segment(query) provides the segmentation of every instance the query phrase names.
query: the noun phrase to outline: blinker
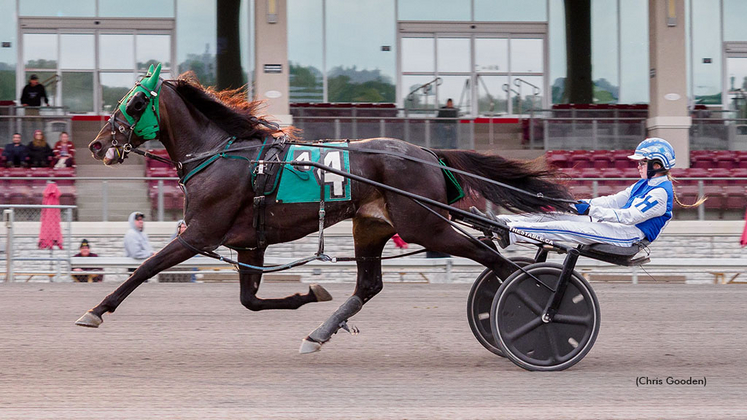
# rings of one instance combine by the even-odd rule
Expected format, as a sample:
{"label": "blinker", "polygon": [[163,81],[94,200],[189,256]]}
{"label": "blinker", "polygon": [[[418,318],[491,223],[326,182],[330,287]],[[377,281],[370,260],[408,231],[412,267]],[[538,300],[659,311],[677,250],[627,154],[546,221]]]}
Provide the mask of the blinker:
{"label": "blinker", "polygon": [[126,105],[126,110],[127,114],[137,121],[146,109],[148,104],[148,100],[144,92],[136,92],[128,101]]}

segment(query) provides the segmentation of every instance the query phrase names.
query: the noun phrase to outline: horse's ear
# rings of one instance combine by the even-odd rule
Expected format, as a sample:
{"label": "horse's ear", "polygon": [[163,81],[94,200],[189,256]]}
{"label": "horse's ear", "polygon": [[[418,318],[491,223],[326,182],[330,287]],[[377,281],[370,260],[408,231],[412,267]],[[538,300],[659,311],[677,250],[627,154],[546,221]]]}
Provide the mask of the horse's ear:
{"label": "horse's ear", "polygon": [[153,74],[154,70],[154,66],[151,64],[145,76],[145,77],[149,77]]}
{"label": "horse's ear", "polygon": [[149,77],[148,77],[141,82],[142,85],[151,90],[155,89],[159,78],[162,65],[159,63],[154,70],[152,64],[148,73]]}

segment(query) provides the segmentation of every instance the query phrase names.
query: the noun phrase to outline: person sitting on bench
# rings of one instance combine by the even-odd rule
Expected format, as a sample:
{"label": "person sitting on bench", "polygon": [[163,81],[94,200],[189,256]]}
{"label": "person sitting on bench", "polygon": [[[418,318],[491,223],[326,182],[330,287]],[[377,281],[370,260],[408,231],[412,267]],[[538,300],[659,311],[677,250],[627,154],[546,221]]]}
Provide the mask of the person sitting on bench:
{"label": "person sitting on bench", "polygon": [[[496,218],[490,214],[497,221],[513,228],[553,241],[583,244],[602,243],[623,247],[629,247],[644,241],[653,242],[672,217],[673,201],[684,207],[696,207],[706,200],[702,197],[694,205],[683,205],[677,198],[672,186],[672,178],[669,172],[675,165],[675,153],[673,148],[666,140],[659,138],[648,138],[639,144],[630,159],[637,161],[640,180],[617,194],[579,201],[575,206],[577,214],[570,214],[557,212],[551,213],[501,216]],[[506,229],[499,229],[496,233],[497,242],[503,248],[517,242],[532,242],[530,239],[511,233]]]}

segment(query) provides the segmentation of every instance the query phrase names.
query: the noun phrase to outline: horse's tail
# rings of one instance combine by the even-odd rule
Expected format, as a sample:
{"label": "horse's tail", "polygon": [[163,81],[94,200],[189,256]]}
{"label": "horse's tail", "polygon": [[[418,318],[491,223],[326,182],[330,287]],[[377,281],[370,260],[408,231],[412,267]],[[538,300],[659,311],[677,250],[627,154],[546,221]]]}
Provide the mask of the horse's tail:
{"label": "horse's tail", "polygon": [[515,212],[527,212],[570,211],[570,203],[561,200],[572,200],[573,196],[564,185],[559,183],[559,177],[556,171],[538,167],[538,161],[520,161],[506,159],[496,155],[485,155],[473,152],[457,150],[435,150],[436,154],[450,167],[477,175],[512,186],[530,193],[525,193],[483,181],[476,178],[457,173],[453,173],[466,191],[472,190],[478,193],[493,203]]}

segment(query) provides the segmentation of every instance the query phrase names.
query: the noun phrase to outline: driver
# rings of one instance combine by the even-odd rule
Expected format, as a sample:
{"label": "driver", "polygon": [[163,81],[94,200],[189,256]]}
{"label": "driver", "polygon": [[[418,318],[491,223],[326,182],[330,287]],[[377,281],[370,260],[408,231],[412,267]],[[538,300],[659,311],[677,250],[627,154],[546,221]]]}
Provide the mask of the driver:
{"label": "driver", "polygon": [[[659,138],[648,138],[639,144],[634,153],[628,158],[637,162],[641,179],[617,194],[579,201],[575,206],[577,214],[553,213],[501,216],[497,221],[517,229],[554,241],[584,244],[603,243],[624,247],[629,247],[643,240],[653,242],[672,217],[673,201],[684,207],[696,207],[706,200],[702,197],[694,205],[683,205],[677,198],[673,190],[672,178],[669,172],[675,165],[675,153],[673,148],[666,140]],[[501,229],[496,235],[497,242],[503,248],[518,241],[531,242],[528,238],[511,233],[505,229]]]}

